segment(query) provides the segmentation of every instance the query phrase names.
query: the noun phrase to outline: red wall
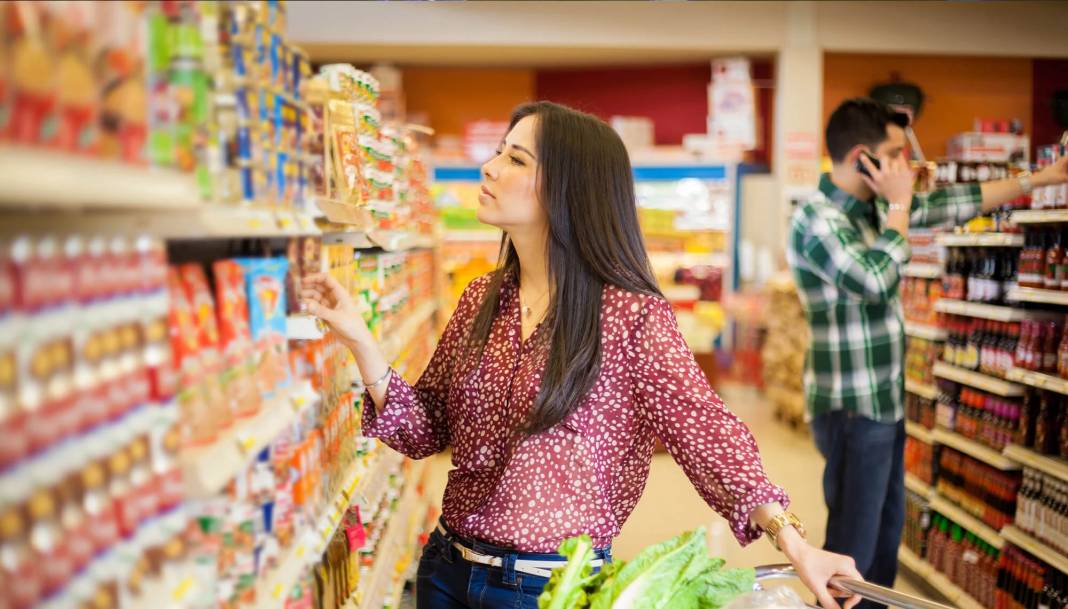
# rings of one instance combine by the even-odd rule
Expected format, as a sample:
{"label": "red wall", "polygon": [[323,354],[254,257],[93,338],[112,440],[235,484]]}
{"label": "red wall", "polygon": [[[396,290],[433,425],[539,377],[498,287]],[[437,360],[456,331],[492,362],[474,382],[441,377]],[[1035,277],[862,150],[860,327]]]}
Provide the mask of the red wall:
{"label": "red wall", "polygon": [[[679,145],[686,133],[705,133],[708,110],[708,86],[711,81],[711,61],[697,64],[666,66],[633,66],[610,68],[570,69],[539,69],[535,77],[535,94],[538,99],[548,100],[578,108],[608,120],[614,115],[640,116],[652,119],[655,125],[655,140],[657,145]],[[752,72],[757,87],[758,147],[747,160],[765,163],[770,158],[773,97],[773,67],[771,61],[754,59]]]}
{"label": "red wall", "polygon": [[1057,143],[1064,129],[1054,121],[1052,113],[1052,96],[1055,91],[1062,90],[1068,90],[1068,60],[1040,59],[1034,61],[1033,68],[1033,128],[1032,145],[1041,146]]}
{"label": "red wall", "polygon": [[535,92],[538,99],[550,100],[589,112],[607,120],[614,115],[639,116],[651,118],[655,124],[655,140],[658,145],[679,145],[685,133],[705,133],[708,110],[707,87],[711,79],[711,63],[702,63],[697,65],[579,69],[543,69],[536,72]]}

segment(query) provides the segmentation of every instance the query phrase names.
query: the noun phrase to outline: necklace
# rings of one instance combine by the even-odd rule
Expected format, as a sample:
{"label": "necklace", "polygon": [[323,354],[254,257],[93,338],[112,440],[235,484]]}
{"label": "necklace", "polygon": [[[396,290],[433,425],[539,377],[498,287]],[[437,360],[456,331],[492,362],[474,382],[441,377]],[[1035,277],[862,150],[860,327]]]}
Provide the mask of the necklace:
{"label": "necklace", "polygon": [[[521,310],[521,314],[523,318],[529,318],[532,314],[533,310],[531,304],[523,305],[522,302],[522,292],[520,291]],[[536,305],[540,304],[543,299],[549,294],[548,289],[532,304]]]}

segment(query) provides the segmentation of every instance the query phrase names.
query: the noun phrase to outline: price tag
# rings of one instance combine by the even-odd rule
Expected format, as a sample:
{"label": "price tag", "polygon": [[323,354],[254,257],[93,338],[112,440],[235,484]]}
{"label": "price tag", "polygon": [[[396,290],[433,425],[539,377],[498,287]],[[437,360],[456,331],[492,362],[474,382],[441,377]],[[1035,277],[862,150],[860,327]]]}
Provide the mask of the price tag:
{"label": "price tag", "polygon": [[255,436],[248,436],[246,437],[239,437],[236,439],[240,452],[244,455],[246,455],[254,449],[257,444]]}
{"label": "price tag", "polygon": [[272,595],[274,599],[280,599],[284,591],[284,587],[280,584],[276,584],[272,591]]}
{"label": "price tag", "polygon": [[174,590],[172,594],[173,601],[181,602],[189,593],[196,581],[190,577],[182,580],[178,586]]}
{"label": "price tag", "polygon": [[299,545],[296,551],[296,555],[298,559],[302,558],[305,554],[306,550],[306,548],[304,544],[300,544],[302,545]]}
{"label": "price tag", "polygon": [[296,224],[292,217],[289,214],[283,213],[280,214],[278,219],[279,225],[282,230],[288,230]]}

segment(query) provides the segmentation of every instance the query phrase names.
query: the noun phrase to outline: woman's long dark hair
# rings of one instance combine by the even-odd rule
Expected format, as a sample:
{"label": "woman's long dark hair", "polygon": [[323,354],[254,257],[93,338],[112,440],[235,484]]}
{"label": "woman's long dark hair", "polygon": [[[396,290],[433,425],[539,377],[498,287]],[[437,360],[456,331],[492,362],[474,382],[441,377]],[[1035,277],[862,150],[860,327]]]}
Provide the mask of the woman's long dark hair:
{"label": "woman's long dark hair", "polygon": [[[550,344],[548,359],[536,401],[522,431],[533,435],[555,426],[578,407],[597,381],[601,362],[600,319],[603,287],[607,284],[640,294],[661,295],[649,263],[639,225],[631,164],[622,140],[610,126],[594,116],[548,102],[536,102],[519,106],[512,115],[509,130],[525,117],[536,116],[536,150],[539,163],[538,193],[548,217],[549,232],[547,248],[550,299],[546,322]],[[499,305],[501,288],[506,276],[519,277],[520,262],[514,246],[505,237],[502,243],[501,258],[472,327],[471,344],[479,353],[487,342]]]}

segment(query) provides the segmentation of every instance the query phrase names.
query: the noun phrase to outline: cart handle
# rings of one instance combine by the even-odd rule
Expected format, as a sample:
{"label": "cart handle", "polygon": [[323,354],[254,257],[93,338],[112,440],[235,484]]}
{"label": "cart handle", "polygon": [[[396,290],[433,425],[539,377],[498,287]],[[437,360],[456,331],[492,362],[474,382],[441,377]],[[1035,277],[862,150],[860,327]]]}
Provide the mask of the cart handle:
{"label": "cart handle", "polygon": [[[831,579],[830,585],[841,590],[855,594],[865,599],[885,604],[902,609],[953,609],[952,607],[890,589],[882,586],[856,579],[838,576]],[[777,564],[755,567],[756,577],[757,582],[780,579],[791,579],[799,577],[793,566],[789,564]]]}

